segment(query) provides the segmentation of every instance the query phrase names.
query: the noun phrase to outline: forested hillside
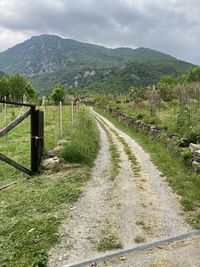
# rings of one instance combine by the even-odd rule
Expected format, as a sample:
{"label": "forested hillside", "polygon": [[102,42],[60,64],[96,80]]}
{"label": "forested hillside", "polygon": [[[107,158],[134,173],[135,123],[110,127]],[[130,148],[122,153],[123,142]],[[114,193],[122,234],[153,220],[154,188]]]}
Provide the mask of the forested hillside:
{"label": "forested hillside", "polygon": [[23,75],[31,81],[40,94],[48,94],[56,82],[60,82],[65,85],[77,89],[90,88],[100,90],[115,90],[119,91],[124,90],[131,86],[141,86],[155,83],[160,79],[162,75],[169,74],[173,74],[178,75],[186,72],[193,67],[193,65],[176,59],[168,55],[146,48],[136,48],[138,49],[124,48],[110,49],[96,45],[84,43],[69,39],[63,39],[57,36],[51,35],[42,35],[30,39],[0,54],[0,69],[9,75],[18,73]]}

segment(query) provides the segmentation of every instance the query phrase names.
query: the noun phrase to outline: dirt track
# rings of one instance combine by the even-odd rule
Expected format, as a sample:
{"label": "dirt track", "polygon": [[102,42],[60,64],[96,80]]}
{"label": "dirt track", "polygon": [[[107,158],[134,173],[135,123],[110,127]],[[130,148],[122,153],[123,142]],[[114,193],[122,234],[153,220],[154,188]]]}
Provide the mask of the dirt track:
{"label": "dirt track", "polygon": [[[135,141],[123,132],[118,129],[106,119],[93,111],[92,112],[97,120],[101,138],[101,148],[93,169],[92,177],[86,186],[83,195],[71,210],[71,214],[69,219],[64,221],[60,229],[61,243],[50,251],[48,267],[67,265],[104,254],[97,250],[98,244],[102,237],[102,232],[111,231],[119,240],[124,249],[135,245],[140,241],[146,242],[165,237],[173,236],[191,231],[190,227],[185,221],[182,215],[182,211],[175,195],[165,181],[151,161],[149,157]],[[119,173],[115,179],[111,180],[112,161],[109,149],[110,143],[106,130],[112,136],[112,141],[116,147],[120,155],[120,168]],[[138,173],[134,174],[132,163],[128,156],[125,146],[128,146],[132,154],[137,160]]]}

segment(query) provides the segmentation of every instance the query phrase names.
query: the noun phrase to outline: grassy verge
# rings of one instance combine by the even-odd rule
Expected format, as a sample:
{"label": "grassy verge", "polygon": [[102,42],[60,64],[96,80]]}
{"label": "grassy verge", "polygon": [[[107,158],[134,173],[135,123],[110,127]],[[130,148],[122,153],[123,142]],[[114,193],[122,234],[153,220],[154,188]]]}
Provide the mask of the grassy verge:
{"label": "grassy verge", "polygon": [[17,266],[23,267],[30,266],[46,266],[47,258],[47,252],[52,245],[58,242],[58,227],[64,215],[64,208],[66,209],[75,202],[81,193],[83,185],[89,179],[90,174],[88,169],[82,169],[75,172],[69,173],[62,176],[54,174],[53,176],[47,177],[46,176],[36,177],[30,180],[26,180],[21,183],[11,187],[5,190],[1,191],[1,208],[0,241],[0,266],[4,266],[8,267]]}
{"label": "grassy verge", "polygon": [[[58,229],[61,221],[68,216],[67,212],[69,208],[79,197],[86,182],[90,178],[91,172],[91,166],[96,156],[98,145],[97,129],[93,121],[93,126],[86,134],[91,134],[88,138],[92,144],[96,144],[95,148],[87,161],[87,165],[83,165],[80,168],[58,173],[54,173],[47,176],[45,174],[34,177],[28,180],[26,179],[15,185],[4,190],[0,191],[0,266],[12,267],[14,266],[27,267],[46,266],[48,258],[48,251],[55,243],[59,242]],[[59,137],[59,133],[52,137],[52,124],[49,123],[51,119],[47,116],[46,124],[50,128],[46,128],[46,135],[48,135],[47,129],[49,129],[50,137],[47,137],[47,148],[52,148],[56,143]],[[75,130],[80,132],[84,130],[81,123],[76,123],[77,129]],[[87,151],[86,147],[87,143],[85,142],[77,149]],[[81,122],[87,121],[87,114],[84,118],[82,113]],[[2,170],[3,174],[6,170],[8,165],[4,164]],[[71,127],[68,123],[68,127],[65,132],[70,132]],[[18,179],[19,174],[16,173],[15,179]],[[80,121],[78,113],[77,115],[77,121]],[[65,117],[69,117],[70,113],[68,112]]]}
{"label": "grassy verge", "polygon": [[70,135],[70,141],[65,147],[61,155],[63,159],[69,162],[86,164],[90,166],[92,166],[93,163],[98,151],[99,147],[99,134],[95,123],[88,110],[86,109],[81,109],[78,114],[77,119],[75,122],[74,127]]}
{"label": "grassy verge", "polygon": [[193,174],[191,170],[189,170],[181,160],[177,158],[170,154],[168,150],[159,143],[154,140],[152,140],[144,134],[135,131],[134,129],[127,126],[121,122],[114,118],[109,114],[98,110],[101,114],[108,118],[114,125],[125,132],[136,140],[150,155],[152,160],[155,164],[162,172],[164,176],[166,176],[167,180],[175,192],[181,196],[181,203],[187,212],[188,218],[188,222],[195,228],[200,229],[200,215],[199,211],[200,205],[200,174]]}

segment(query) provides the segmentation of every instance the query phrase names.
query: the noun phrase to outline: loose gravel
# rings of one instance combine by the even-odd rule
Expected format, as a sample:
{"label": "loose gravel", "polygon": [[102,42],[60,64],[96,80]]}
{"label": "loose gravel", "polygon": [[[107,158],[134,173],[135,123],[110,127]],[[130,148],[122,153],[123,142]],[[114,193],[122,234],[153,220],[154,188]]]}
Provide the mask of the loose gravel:
{"label": "loose gravel", "polygon": [[[105,254],[97,250],[98,244],[102,237],[102,232],[110,231],[114,232],[119,239],[124,249],[135,246],[137,242],[147,242],[161,238],[173,236],[188,232],[192,230],[183,217],[183,210],[178,202],[177,198],[160,173],[151,161],[149,155],[129,136],[115,127],[112,123],[102,116],[92,110],[92,113],[97,120],[101,121],[110,133],[120,155],[120,172],[114,180],[110,179],[111,175],[112,163],[109,148],[109,140],[104,130],[98,122],[98,124],[101,140],[101,147],[93,169],[91,180],[87,184],[83,194],[77,202],[75,207],[71,207],[70,216],[62,224],[60,228],[60,236],[61,242],[49,252],[49,258],[48,267],[56,267],[69,265],[78,262]],[[120,141],[119,137],[123,138],[136,158],[139,166],[139,172],[135,174],[123,143]]]}

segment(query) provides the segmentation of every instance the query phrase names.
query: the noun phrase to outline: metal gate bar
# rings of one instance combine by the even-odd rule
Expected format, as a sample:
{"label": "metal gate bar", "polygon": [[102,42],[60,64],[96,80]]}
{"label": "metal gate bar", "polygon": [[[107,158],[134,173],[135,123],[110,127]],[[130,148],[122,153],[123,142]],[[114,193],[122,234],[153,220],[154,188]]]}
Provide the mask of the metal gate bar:
{"label": "metal gate bar", "polygon": [[39,169],[41,159],[44,149],[44,115],[42,111],[36,110],[36,106],[31,104],[15,102],[1,100],[0,103],[13,105],[16,106],[26,106],[31,108],[15,120],[13,121],[1,130],[0,131],[0,137],[4,136],[18,125],[25,119],[29,116],[31,116],[31,168],[30,170],[6,156],[1,153],[0,154],[0,159],[15,168],[29,175],[32,175],[38,171]]}

